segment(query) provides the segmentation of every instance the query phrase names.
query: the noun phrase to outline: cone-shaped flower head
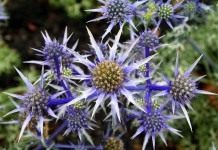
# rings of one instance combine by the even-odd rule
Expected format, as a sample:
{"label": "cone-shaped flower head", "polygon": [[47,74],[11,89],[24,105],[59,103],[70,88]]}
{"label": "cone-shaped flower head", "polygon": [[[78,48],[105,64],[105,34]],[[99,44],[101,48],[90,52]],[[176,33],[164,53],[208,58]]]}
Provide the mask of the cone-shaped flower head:
{"label": "cone-shaped flower head", "polygon": [[158,19],[157,25],[157,29],[159,27],[161,22],[164,21],[168,24],[169,27],[173,29],[173,23],[172,25],[171,21],[174,21],[178,19],[185,19],[185,17],[177,14],[177,9],[182,7],[182,5],[183,1],[176,3],[178,4],[173,5],[171,4],[171,0],[166,0],[168,1],[164,3],[162,0],[157,2],[158,8],[157,6],[157,11],[154,15],[154,17]]}
{"label": "cone-shaped flower head", "polygon": [[96,125],[91,121],[90,116],[89,108],[86,108],[86,103],[85,103],[81,101],[77,103],[72,106],[67,107],[62,119],[66,120],[67,124],[67,128],[64,134],[67,135],[70,133],[73,133],[79,136],[81,142],[82,138],[82,136],[86,136],[85,137],[93,146],[93,142],[90,136],[86,130],[88,129],[92,129],[94,128],[92,127]]}
{"label": "cone-shaped flower head", "polygon": [[139,125],[139,126],[136,132],[132,137],[132,139],[133,139],[140,134],[143,133],[145,134],[143,146],[143,150],[145,149],[148,142],[151,137],[152,139],[153,147],[155,150],[155,140],[156,136],[159,136],[164,143],[166,144],[166,141],[163,133],[166,131],[169,131],[180,136],[179,131],[173,128],[168,125],[168,122],[173,119],[173,118],[164,114],[162,108],[153,108],[152,110],[148,110],[145,112],[140,112],[132,110],[130,111],[136,118]]}
{"label": "cone-shaped flower head", "polygon": [[106,142],[104,146],[104,149],[107,150],[124,150],[124,144],[122,140],[118,138],[114,137],[109,137]]}
{"label": "cone-shaped flower head", "polygon": [[170,91],[171,96],[172,94],[173,99],[177,101],[182,104],[186,103],[186,101],[190,101],[195,95],[194,92],[196,89],[196,84],[197,83],[193,82],[193,79],[189,77],[181,76],[183,75],[178,75],[172,82],[171,86],[172,86],[171,90]]}
{"label": "cone-shaped flower head", "polygon": [[188,0],[184,5],[184,9],[186,10],[184,10],[186,14],[191,14],[196,12],[197,10],[198,1],[194,0]]}
{"label": "cone-shaped flower head", "polygon": [[30,91],[24,95],[25,98],[23,102],[23,107],[26,108],[26,111],[32,114],[34,118],[40,118],[38,117],[43,116],[47,114],[48,107],[47,104],[49,99],[49,95],[48,95],[47,91],[46,91],[43,89],[37,89],[37,88],[32,91]]}
{"label": "cone-shaped flower head", "polygon": [[[18,73],[24,82],[27,87],[27,92],[23,95],[22,95],[7,93],[8,95],[18,99],[21,100],[21,104],[16,106],[17,108],[13,110],[5,115],[6,116],[13,113],[18,112],[26,116],[23,123],[19,137],[19,141],[21,137],[22,136],[25,129],[28,125],[32,119],[38,124],[39,130],[41,133],[42,136],[43,134],[43,124],[45,117],[47,117],[49,115],[55,118],[57,117],[50,107],[48,107],[48,102],[50,98],[56,98],[56,94],[54,95],[49,95],[47,91],[44,88],[44,86],[43,79],[41,81],[40,86],[34,86],[19,70],[15,68]],[[41,79],[43,77],[41,75]]]}
{"label": "cone-shaped flower head", "polygon": [[187,17],[191,18],[195,17],[196,14],[200,14],[206,10],[209,10],[210,8],[204,4],[202,3],[198,0],[189,0],[185,1],[185,2],[183,6],[183,11],[184,15],[189,16]]}
{"label": "cone-shaped flower head", "polygon": [[71,33],[68,37],[68,31],[67,26],[64,33],[63,41],[61,42],[60,42],[55,39],[52,40],[46,30],[42,35],[44,39],[45,43],[44,47],[40,50],[41,49],[33,49],[38,52],[40,53],[38,55],[43,57],[44,61],[35,60],[29,61],[25,61],[28,63],[32,63],[42,65],[48,65],[52,72],[59,80],[62,73],[63,75],[63,70],[65,69],[69,69],[73,70],[77,68],[79,68],[74,66],[74,58],[73,54],[75,49],[76,49],[78,42],[78,41],[75,43],[71,49],[67,47],[67,44],[72,35]]}
{"label": "cone-shaped flower head", "polygon": [[111,31],[113,27],[117,24],[121,25],[127,22],[135,28],[135,26],[133,22],[133,18],[134,16],[138,16],[140,10],[137,8],[141,5],[145,2],[146,2],[146,0],[138,1],[134,3],[133,3],[128,0],[109,0],[105,1],[101,0],[100,2],[104,5],[103,6],[99,8],[95,9],[93,9],[87,11],[98,12],[102,14],[102,16],[90,21],[96,21],[104,19],[107,19],[110,24],[109,25],[104,35],[103,34],[103,38]]}
{"label": "cone-shaped flower head", "polygon": [[149,30],[142,32],[139,37],[139,41],[137,45],[143,52],[146,49],[144,48],[149,48],[150,50],[154,50],[154,49],[158,48],[158,47],[160,44],[159,37],[154,33],[150,30]]}
{"label": "cone-shaped flower head", "polygon": [[171,81],[167,81],[170,87],[169,93],[170,99],[172,103],[172,109],[173,113],[175,112],[175,108],[181,108],[188,122],[191,129],[192,131],[191,123],[187,112],[186,107],[191,108],[191,106],[190,104],[192,99],[198,94],[202,94],[217,95],[215,94],[207,91],[201,90],[199,90],[197,86],[197,82],[205,76],[202,76],[198,78],[194,79],[191,77],[191,73],[202,57],[201,55],[199,58],[184,72],[186,73],[179,73],[179,55],[177,52],[176,65],[174,73],[174,79]]}
{"label": "cone-shaped flower head", "polygon": [[92,75],[93,77],[93,82],[96,87],[104,91],[108,92],[112,92],[117,90],[122,84],[124,80],[124,73],[122,69],[119,65],[113,61],[105,61],[98,64],[97,65],[93,71]]}
{"label": "cone-shaped flower head", "polygon": [[109,98],[110,102],[111,110],[113,118],[117,116],[120,121],[120,114],[118,97],[122,95],[126,97],[128,101],[140,108],[134,100],[132,92],[127,88],[131,86],[136,86],[141,81],[146,79],[136,79],[131,76],[131,73],[139,68],[139,66],[143,65],[147,62],[154,57],[154,55],[136,62],[132,63],[128,63],[128,58],[130,53],[138,41],[137,39],[128,49],[123,50],[118,53],[119,46],[119,41],[122,31],[122,26],[121,28],[116,36],[112,46],[108,46],[109,51],[109,55],[104,56],[102,51],[89,30],[88,31],[90,38],[92,48],[94,49],[97,56],[97,60],[93,62],[86,59],[79,54],[75,54],[76,59],[78,59],[78,62],[83,64],[87,66],[91,73],[87,75],[83,74],[77,76],[76,78],[82,80],[86,80],[90,85],[87,90],[83,91],[82,94],[63,106],[63,108],[70,105],[75,103],[85,98],[92,97],[96,99],[96,103],[94,107],[92,117],[96,112],[98,107],[103,104],[105,100]]}
{"label": "cone-shaped flower head", "polygon": [[66,132],[72,132],[76,133],[80,131],[84,128],[84,129],[88,128],[88,126],[89,120],[87,112],[86,113],[85,109],[76,108],[72,107],[68,107],[66,111],[66,113],[64,117],[67,121],[68,123],[68,127],[67,131],[64,133],[68,134]]}

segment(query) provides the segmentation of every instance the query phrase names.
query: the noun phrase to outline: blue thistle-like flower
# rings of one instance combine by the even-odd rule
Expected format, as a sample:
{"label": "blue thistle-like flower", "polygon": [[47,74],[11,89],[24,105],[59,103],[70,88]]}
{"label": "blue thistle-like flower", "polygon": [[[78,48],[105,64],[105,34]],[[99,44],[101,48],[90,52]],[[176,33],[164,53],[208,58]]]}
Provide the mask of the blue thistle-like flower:
{"label": "blue thistle-like flower", "polygon": [[191,75],[192,72],[195,67],[203,56],[202,54],[187,70],[186,70],[184,74],[179,73],[179,55],[177,52],[176,65],[174,73],[174,80],[170,81],[171,80],[167,80],[169,87],[170,85],[170,90],[165,94],[169,95],[170,101],[172,104],[172,109],[173,113],[175,112],[175,108],[181,108],[186,118],[191,130],[192,130],[191,123],[189,118],[188,113],[185,107],[192,108],[190,104],[192,99],[198,94],[217,95],[217,94],[210,92],[198,89],[197,84],[197,82],[205,76],[201,76],[195,79],[192,78]]}
{"label": "blue thistle-like flower", "polygon": [[81,69],[74,65],[74,56],[73,54],[75,49],[76,49],[78,42],[78,41],[75,43],[71,49],[67,47],[67,44],[72,35],[72,34],[68,36],[68,31],[66,26],[66,28],[64,34],[63,42],[61,43],[56,40],[57,39],[52,40],[46,31],[42,35],[45,41],[45,45],[42,50],[37,49],[33,49],[38,52],[40,53],[38,54],[44,58],[44,61],[34,60],[30,61],[26,61],[26,63],[30,63],[48,66],[54,74],[59,80],[64,71],[62,70],[67,69],[69,69],[73,71],[80,72],[81,72]]}
{"label": "blue thistle-like flower", "polygon": [[173,133],[182,137],[182,136],[179,132],[179,130],[175,129],[172,127],[168,125],[168,122],[177,117],[175,116],[169,116],[164,114],[163,109],[164,108],[158,108],[154,109],[154,107],[152,110],[148,110],[145,112],[130,110],[130,114],[131,112],[135,117],[136,118],[139,125],[139,126],[136,132],[132,137],[132,139],[133,139],[140,134],[143,133],[145,134],[143,145],[143,150],[145,149],[148,142],[151,137],[152,141],[154,150],[155,148],[155,140],[156,136],[159,136],[163,142],[167,145],[164,135],[165,130],[166,131],[169,131]]}
{"label": "blue thistle-like flower", "polygon": [[81,109],[72,107],[68,107],[64,116],[64,119],[66,119],[68,123],[68,128],[65,133],[66,134],[70,133],[71,132],[76,133],[82,130],[83,129],[84,129],[88,128],[88,124],[89,120],[87,112],[86,113],[85,109]]}
{"label": "blue thistle-like flower", "polygon": [[109,46],[109,56],[106,58],[96,42],[93,36],[89,30],[88,31],[90,38],[92,48],[94,49],[97,56],[96,64],[84,58],[78,54],[74,56],[78,59],[78,62],[83,64],[87,66],[90,71],[90,75],[78,75],[76,78],[83,80],[90,84],[87,90],[83,91],[82,94],[75,98],[70,102],[62,106],[64,108],[77,102],[83,99],[90,97],[97,98],[96,103],[93,109],[92,118],[96,112],[97,108],[102,104],[103,104],[105,100],[109,98],[112,111],[112,116],[117,116],[120,121],[120,117],[119,104],[118,97],[122,95],[126,97],[128,101],[137,106],[141,109],[134,100],[133,95],[129,89],[127,88],[131,86],[135,87],[141,82],[138,82],[146,79],[136,79],[131,76],[131,73],[138,69],[142,65],[143,65],[153,58],[155,55],[149,57],[145,59],[138,61],[134,63],[128,63],[128,57],[138,40],[137,40],[127,49],[121,53],[117,53],[118,45],[119,41],[122,31],[122,26],[121,28],[116,36],[112,47]]}
{"label": "blue thistle-like flower", "polygon": [[158,48],[160,45],[159,37],[153,32],[150,30],[149,30],[142,32],[139,36],[139,41],[137,45],[137,47],[138,47],[142,50],[140,51],[144,51],[147,47],[150,50],[154,50]]}
{"label": "blue thistle-like flower", "polygon": [[158,8],[157,6],[157,11],[154,15],[154,17],[158,19],[156,27],[156,29],[159,27],[162,21],[165,21],[172,30],[173,28],[173,24],[170,22],[175,20],[178,19],[184,19],[187,17],[177,14],[177,9],[181,7],[182,7],[182,5],[183,1],[180,2],[173,6],[171,3],[171,0],[166,0],[168,1],[164,3],[162,0],[159,2],[157,2]]}
{"label": "blue thistle-like flower", "polygon": [[184,7],[184,11],[186,15],[187,14],[190,15],[195,13],[197,10],[199,6],[199,0],[190,0],[186,1],[183,7]]}
{"label": "blue thistle-like flower", "polygon": [[185,0],[183,7],[183,11],[184,15],[189,16],[187,17],[192,18],[196,16],[196,14],[201,14],[202,12],[206,12],[205,11],[210,9],[210,7],[202,3],[198,0],[187,0],[186,2]]}
{"label": "blue thistle-like flower", "polygon": [[8,17],[5,12],[5,9],[1,2],[0,3],[0,20],[4,20],[8,19]]}
{"label": "blue thistle-like flower", "polygon": [[93,130],[93,126],[97,126],[90,120],[90,113],[89,108],[86,108],[86,103],[84,103],[81,101],[71,106],[67,107],[65,112],[62,118],[62,119],[66,120],[67,124],[67,128],[64,134],[67,135],[70,133],[74,133],[78,135],[80,139],[81,141],[82,139],[83,134],[89,142],[93,145],[94,145],[92,140],[90,136],[86,130],[89,129]]}
{"label": "blue thistle-like flower", "polygon": [[106,30],[106,31],[102,37],[103,38],[111,31],[113,27],[117,24],[121,25],[127,22],[128,23],[133,27],[136,28],[133,22],[133,18],[134,16],[138,16],[140,14],[140,10],[137,8],[141,5],[147,1],[147,0],[136,1],[135,3],[132,3],[128,0],[106,0],[108,1],[99,0],[103,5],[102,7],[95,9],[87,10],[93,12],[98,12],[102,14],[102,16],[98,18],[91,20],[92,21],[98,21],[103,19],[107,19],[110,24]]}
{"label": "blue thistle-like flower", "polygon": [[27,92],[23,95],[14,94],[10,93],[5,93],[8,95],[18,99],[21,100],[21,105],[16,105],[17,108],[11,111],[4,116],[7,116],[14,113],[19,112],[25,116],[26,116],[22,126],[18,140],[21,138],[25,129],[28,125],[33,118],[37,123],[39,127],[39,132],[40,130],[41,135],[43,135],[43,123],[46,117],[49,115],[55,118],[57,118],[57,117],[51,108],[49,108],[47,104],[50,98],[55,98],[60,94],[50,95],[49,95],[47,91],[43,88],[43,81],[41,81],[41,85],[36,87],[17,69],[15,68],[18,73],[24,82],[27,87]]}

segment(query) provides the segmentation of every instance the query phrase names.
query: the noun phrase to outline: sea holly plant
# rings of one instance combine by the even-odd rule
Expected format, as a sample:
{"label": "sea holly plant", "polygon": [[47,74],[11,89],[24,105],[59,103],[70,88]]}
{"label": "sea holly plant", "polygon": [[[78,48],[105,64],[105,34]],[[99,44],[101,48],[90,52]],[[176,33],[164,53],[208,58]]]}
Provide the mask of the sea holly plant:
{"label": "sea holly plant", "polygon": [[[138,138],[141,134],[144,138],[141,149],[145,150],[151,141],[154,150],[156,146],[156,138],[158,137],[167,145],[167,137],[164,133],[169,132],[182,137],[181,131],[177,129],[170,123],[182,119],[186,119],[192,131],[190,118],[188,114],[189,109],[193,109],[191,105],[193,100],[198,94],[215,95],[217,94],[200,89],[197,84],[205,75],[194,78],[192,73],[200,60],[204,58],[202,54],[183,74],[180,68],[179,61],[179,51],[175,57],[176,61],[175,69],[172,72],[173,78],[165,76],[163,72],[159,69],[160,63],[155,59],[162,56],[158,52],[160,47],[167,43],[161,43],[161,32],[158,32],[157,28],[162,29],[162,21],[165,21],[172,30],[173,28],[171,21],[181,26],[185,25],[187,17],[185,12],[187,8],[187,2],[183,2],[147,0],[130,1],[126,0],[107,0],[109,1],[98,0],[103,5],[99,8],[87,10],[100,13],[102,16],[91,21],[105,20],[109,25],[102,37],[101,40],[97,40],[87,26],[87,35],[90,39],[88,53],[82,55],[77,48],[78,42],[69,47],[68,42],[73,34],[68,35],[67,27],[65,30],[62,42],[51,38],[46,31],[41,33],[45,43],[40,49],[33,49],[40,56],[40,60],[28,60],[26,63],[41,65],[43,69],[41,75],[37,81],[33,84],[24,76],[22,72],[15,68],[27,87],[26,93],[22,94],[4,92],[8,95],[14,98],[13,102],[16,108],[5,115],[4,119],[9,115],[18,112],[22,118],[6,121],[1,120],[1,124],[13,124],[22,123],[19,140],[22,140],[23,134],[29,134],[25,129],[31,129],[30,131],[41,143],[36,146],[36,149],[50,148],[59,149],[89,149],[124,150],[127,146],[125,140],[128,137],[133,140]],[[146,24],[143,30],[137,29],[138,25],[146,23],[146,20],[142,21],[146,13],[152,14],[153,25],[148,29]],[[127,27],[131,38],[126,41],[122,41],[123,30]],[[110,38],[105,38],[117,24],[119,32]],[[50,132],[45,135],[45,132],[48,127]],[[47,128],[44,126],[52,122]],[[129,23],[129,29],[125,24]],[[192,3],[197,6],[198,3]],[[133,124],[133,128],[129,127]]]}

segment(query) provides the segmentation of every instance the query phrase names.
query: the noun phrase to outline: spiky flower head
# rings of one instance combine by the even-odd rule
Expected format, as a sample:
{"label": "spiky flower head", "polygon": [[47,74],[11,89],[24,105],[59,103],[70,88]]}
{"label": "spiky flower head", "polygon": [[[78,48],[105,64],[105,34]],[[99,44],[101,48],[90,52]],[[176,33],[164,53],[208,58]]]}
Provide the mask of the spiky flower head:
{"label": "spiky flower head", "polygon": [[73,71],[77,70],[78,67],[75,67],[74,62],[74,57],[73,53],[74,53],[78,43],[78,41],[76,42],[75,43],[72,48],[68,48],[67,45],[68,42],[72,35],[71,33],[68,37],[68,30],[66,26],[65,30],[63,40],[64,41],[60,42],[55,39],[51,39],[51,38],[47,32],[46,30],[42,35],[44,39],[45,43],[43,48],[41,49],[33,49],[38,52],[40,53],[38,55],[43,57],[43,61],[36,60],[28,61],[25,62],[29,63],[38,64],[40,65],[47,66],[50,68],[49,72],[50,70],[54,75],[55,79],[61,80],[60,79],[64,73],[63,74],[64,69],[71,69],[73,73]]}
{"label": "spiky flower head", "polygon": [[93,71],[92,75],[93,77],[93,82],[96,87],[106,92],[110,92],[110,93],[118,89],[122,84],[124,80],[124,73],[121,67],[116,62],[112,61],[105,61],[98,64]]}
{"label": "spiky flower head", "polygon": [[208,10],[211,8],[206,5],[202,3],[198,0],[188,0],[186,1],[185,2],[183,6],[183,11],[184,15],[185,15],[192,19],[193,18],[197,15],[195,14],[204,14],[202,13],[206,11],[204,10]]}
{"label": "spiky flower head", "polygon": [[171,0],[167,0],[167,2],[163,2],[162,0],[157,2],[158,7],[157,11],[154,15],[154,18],[157,18],[158,22],[157,20],[156,27],[157,25],[156,30],[159,27],[162,21],[165,21],[172,30],[173,28],[173,24],[170,22],[177,21],[179,20],[177,19],[183,20],[181,21],[185,21],[185,18],[187,18],[183,16],[178,14],[178,9],[182,7],[182,5],[183,1],[179,2],[174,5],[171,4]]}
{"label": "spiky flower head", "polygon": [[172,82],[171,84],[172,88],[171,87],[170,93],[175,100],[182,104],[185,103],[187,102],[185,101],[189,101],[195,96],[194,92],[196,89],[196,84],[190,77],[186,77],[181,75],[178,75]]}
{"label": "spiky flower head", "polygon": [[179,73],[179,54],[177,51],[176,64],[174,72],[174,80],[170,81],[171,80],[167,81],[170,88],[169,92],[165,93],[170,96],[169,97],[172,104],[172,109],[173,113],[179,109],[177,108],[181,108],[186,118],[191,130],[192,130],[191,124],[186,107],[187,106],[188,108],[192,108],[190,104],[192,99],[198,94],[216,95],[216,94],[206,91],[202,90],[199,90],[197,86],[197,82],[205,76],[200,76],[199,78],[195,79],[194,80],[191,76],[191,73],[202,57],[203,55],[198,58],[183,74],[181,73]]}
{"label": "spiky flower head", "polygon": [[67,127],[67,128],[64,133],[64,135],[68,135],[69,133],[73,133],[79,137],[81,142],[83,140],[83,136],[93,145],[94,145],[92,139],[86,130],[89,129],[93,129],[93,125],[94,127],[95,125],[90,118],[90,114],[89,109],[85,103],[80,102],[75,104],[74,104],[71,106],[67,107],[65,112],[63,116],[62,117],[63,121],[64,119]]}
{"label": "spiky flower head", "polygon": [[153,112],[148,112],[144,114],[143,115],[141,119],[142,121],[141,120],[141,125],[147,130],[145,131],[151,134],[155,134],[159,132],[164,128],[166,127],[166,121],[163,116],[162,116],[160,112],[156,111],[151,111]]}
{"label": "spiky flower head", "polygon": [[122,26],[121,28],[116,36],[112,46],[108,46],[109,51],[109,55],[104,56],[102,51],[89,30],[88,31],[90,38],[92,48],[94,49],[97,56],[95,63],[87,59],[84,59],[81,55],[77,54],[75,56],[79,63],[84,64],[88,68],[90,72],[88,75],[82,74],[77,76],[78,79],[82,79],[88,81],[85,83],[91,83],[87,89],[87,90],[83,91],[81,96],[77,97],[70,102],[62,106],[62,109],[77,102],[88,97],[92,97],[96,102],[96,103],[93,109],[92,118],[97,110],[99,106],[107,100],[111,100],[110,101],[112,116],[116,118],[116,115],[120,121],[121,120],[118,97],[122,95],[125,96],[128,101],[142,109],[135,101],[131,92],[128,88],[130,86],[135,86],[140,83],[138,81],[134,82],[134,80],[139,80],[131,77],[131,73],[136,70],[142,65],[146,63],[155,56],[154,55],[136,62],[132,63],[128,63],[128,57],[138,41],[133,42],[131,46],[123,50],[118,53],[119,45],[119,41],[122,31]]}
{"label": "spiky flower head", "polygon": [[139,126],[136,132],[132,137],[132,139],[133,139],[140,134],[143,133],[145,134],[143,146],[143,150],[145,149],[149,139],[152,138],[153,147],[155,150],[155,138],[159,135],[161,139],[166,145],[166,141],[163,133],[165,132],[163,131],[169,131],[180,136],[179,131],[173,128],[168,125],[168,122],[173,119],[173,118],[164,114],[163,111],[162,107],[161,109],[157,108],[156,109],[146,110],[146,112],[142,112],[131,110],[132,114],[135,115],[136,118]]}
{"label": "spiky flower head", "polygon": [[157,12],[159,17],[162,19],[169,19],[173,14],[173,10],[174,12],[173,7],[171,4],[163,4],[158,7],[158,12]]}
{"label": "spiky flower head", "polygon": [[23,95],[22,95],[7,93],[8,95],[18,99],[21,100],[21,104],[19,107],[18,105],[16,106],[17,108],[6,114],[6,116],[13,113],[18,112],[19,112],[24,115],[25,115],[25,119],[24,119],[22,127],[20,132],[19,139],[21,138],[25,130],[29,123],[31,123],[31,120],[34,120],[38,126],[41,135],[43,135],[43,123],[45,118],[49,115],[52,117],[57,118],[57,117],[53,111],[48,105],[48,102],[51,97],[54,98],[58,97],[55,95],[49,95],[47,91],[44,88],[44,84],[42,75],[41,78],[40,85],[38,86],[34,86],[19,70],[15,68],[18,73],[22,79],[25,84],[27,88],[27,92]]}
{"label": "spiky flower head", "polygon": [[106,5],[106,11],[104,15],[108,16],[107,17],[107,19],[112,20],[116,23],[122,22],[126,20],[131,14],[132,16],[133,11],[129,2],[125,0],[109,0],[107,4]]}
{"label": "spiky flower head", "polygon": [[109,137],[106,141],[105,146],[104,144],[104,149],[107,150],[124,150],[124,144],[122,140],[118,138],[114,137]]}
{"label": "spiky flower head", "polygon": [[135,28],[136,28],[133,22],[133,17],[135,16],[139,16],[139,12],[142,11],[138,9],[139,6],[146,2],[146,0],[138,1],[134,3],[133,3],[128,0],[111,0],[103,1],[104,0],[100,1],[103,5],[102,7],[95,9],[87,10],[93,12],[98,12],[102,14],[102,16],[98,18],[91,20],[92,21],[98,21],[103,19],[107,19],[110,24],[106,31],[102,37],[104,38],[112,29],[116,24],[122,25],[123,24],[127,22],[132,26]]}
{"label": "spiky flower head", "polygon": [[184,10],[186,14],[191,14],[195,13],[197,9],[197,5],[196,1],[189,1],[191,0],[187,1],[184,5]]}
{"label": "spiky flower head", "polygon": [[152,21],[153,17],[153,16],[156,12],[158,8],[156,3],[153,1],[148,1],[146,10],[143,16],[144,20],[145,18],[145,21],[149,22]]}
{"label": "spiky flower head", "polygon": [[148,30],[143,32],[142,32],[139,37],[139,41],[137,46],[144,50],[146,48],[150,48],[148,49],[153,50],[157,48],[160,44],[159,37],[154,33],[150,30]]}
{"label": "spiky flower head", "polygon": [[24,97],[25,97],[23,103],[23,107],[25,108],[26,112],[28,112],[32,114],[34,118],[39,119],[40,116],[45,116],[47,113],[48,108],[47,104],[49,99],[49,95],[48,95],[47,91],[43,90],[45,89],[39,89],[37,88],[32,91],[27,92]]}
{"label": "spiky flower head", "polygon": [[64,51],[64,46],[57,41],[55,40],[48,40],[48,34],[47,37],[47,41],[45,42],[45,46],[43,47],[43,51],[46,59],[50,60],[51,59],[57,58],[63,55]]}
{"label": "spiky flower head", "polygon": [[88,128],[89,118],[88,120],[88,115],[85,109],[76,108],[72,107],[68,107],[64,116],[65,120],[66,119],[68,123],[68,128],[65,133],[66,134],[67,134],[71,132],[75,133],[79,132],[83,129],[84,129]]}

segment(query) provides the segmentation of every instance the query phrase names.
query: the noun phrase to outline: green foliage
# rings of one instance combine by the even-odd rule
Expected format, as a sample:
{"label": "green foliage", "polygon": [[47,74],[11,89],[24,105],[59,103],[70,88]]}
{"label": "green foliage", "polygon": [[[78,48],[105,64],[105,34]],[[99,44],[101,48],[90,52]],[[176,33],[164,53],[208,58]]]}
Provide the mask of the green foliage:
{"label": "green foliage", "polygon": [[88,9],[94,8],[95,5],[96,7],[96,0],[49,0],[49,2],[53,5],[57,7],[64,7],[64,8],[70,17],[76,17],[74,18],[83,17],[81,16],[85,13],[84,11]]}
{"label": "green foliage", "polygon": [[190,116],[192,123],[193,129],[193,133],[191,133],[191,132],[187,125],[187,122],[184,120],[178,123],[178,122],[175,123],[178,128],[182,130],[182,133],[184,137],[180,140],[174,142],[180,142],[178,143],[177,143],[181,149],[188,150],[207,150],[211,148],[213,142],[215,146],[218,146],[218,128],[217,123],[218,125],[218,120],[217,116],[218,110],[213,107],[210,105],[208,96],[200,96],[202,97],[198,97],[198,98],[193,104],[194,111],[190,111]]}
{"label": "green foliage", "polygon": [[2,42],[0,42],[0,54],[1,52],[0,58],[1,62],[0,60],[0,76],[4,74],[8,74],[13,70],[15,65],[18,66],[21,62],[20,55],[15,51],[11,49],[5,44]]}

